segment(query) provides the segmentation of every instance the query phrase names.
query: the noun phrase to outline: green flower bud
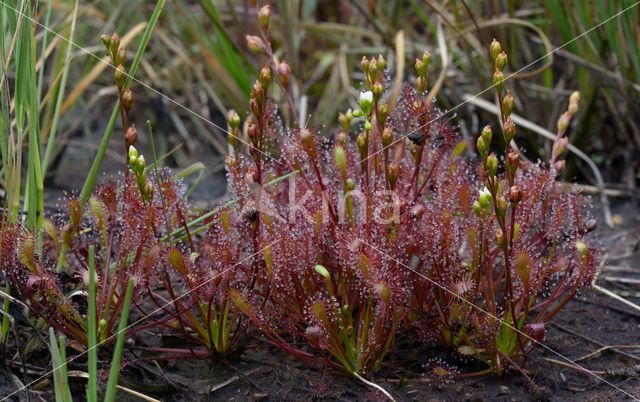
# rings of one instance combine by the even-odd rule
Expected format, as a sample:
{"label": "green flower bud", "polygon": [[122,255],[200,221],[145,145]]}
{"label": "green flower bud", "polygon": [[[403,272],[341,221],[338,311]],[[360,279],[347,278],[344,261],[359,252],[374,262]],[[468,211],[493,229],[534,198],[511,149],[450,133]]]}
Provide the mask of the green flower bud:
{"label": "green flower bud", "polygon": [[370,121],[368,119],[366,122],[365,120],[364,127],[366,132],[370,132],[372,129],[372,125]]}
{"label": "green flower bud", "polygon": [[486,143],[483,139],[481,135],[477,140],[477,147],[480,154],[484,159],[485,157],[488,149]]}
{"label": "green flower bud", "polygon": [[507,54],[503,51],[504,52],[499,53],[495,59],[495,66],[497,70],[502,71],[503,71],[507,63]]}
{"label": "green flower bud", "polygon": [[498,162],[496,155],[492,153],[492,154],[487,157],[486,165],[487,173],[490,176],[495,176],[497,172]]}
{"label": "green flower bud", "polygon": [[369,61],[366,56],[363,56],[362,60],[361,61],[361,68],[366,74],[369,70]]}
{"label": "green flower bud", "polygon": [[326,279],[328,279],[330,278],[330,274],[328,270],[323,265],[317,264],[316,266],[315,264],[314,270],[319,274]]}
{"label": "green flower bud", "polygon": [[507,117],[507,120],[504,125],[503,130],[505,140],[508,144],[515,136],[516,132],[516,126],[514,122],[512,121],[511,117]]}
{"label": "green flower bud", "polygon": [[425,72],[426,75],[426,70],[428,67],[430,63],[431,59],[431,55],[428,51],[424,51],[423,55],[422,56],[422,62],[424,66]]}
{"label": "green flower bud", "polygon": [[380,101],[378,104],[377,108],[376,117],[378,121],[379,124],[384,125],[387,119],[389,111],[388,104],[384,101]]}
{"label": "green flower bud", "polygon": [[137,149],[132,145],[130,145],[128,149],[128,151],[129,157],[130,157],[134,156],[137,160],[138,154],[139,156]]}
{"label": "green flower bud", "polygon": [[483,209],[479,202],[480,201],[474,201],[474,202],[472,205],[473,210],[478,217],[482,217],[481,216]]}
{"label": "green flower bud", "polygon": [[356,142],[362,159],[366,158],[368,145],[367,141],[366,136],[364,133],[360,133],[357,138]]}
{"label": "green flower bud", "polygon": [[502,93],[504,89],[504,85],[505,77],[502,71],[498,70],[496,70],[493,76],[493,85],[496,89],[498,93]]}
{"label": "green flower bud", "polygon": [[227,115],[227,121],[230,127],[234,129],[238,128],[240,124],[240,117],[237,112],[233,110],[229,110],[228,114]]}
{"label": "green flower bud", "polygon": [[337,146],[334,151],[334,156],[336,164],[343,180],[346,180],[347,164],[346,154],[345,149],[341,146]]}
{"label": "green flower bud", "polygon": [[378,69],[381,71],[385,69],[386,65],[386,61],[381,54],[380,56],[379,54],[378,61]]}
{"label": "green flower bud", "polygon": [[481,137],[484,142],[485,147],[488,148],[490,145],[492,141],[492,131],[491,126],[487,125],[482,129],[481,133]]}
{"label": "green flower bud", "polygon": [[380,82],[376,82],[372,87],[373,98],[376,102],[381,96],[383,91],[383,88]]}
{"label": "green flower bud", "polygon": [[418,76],[424,76],[426,73],[426,69],[421,59],[416,59],[415,64],[415,69]]}
{"label": "green flower bud", "polygon": [[482,209],[486,210],[490,210],[492,201],[492,196],[488,189],[485,187],[484,189],[479,192],[479,198],[478,200],[480,205]]}
{"label": "green flower bud", "polygon": [[514,98],[511,92],[509,90],[503,99],[502,104],[502,108],[503,114],[507,117],[511,115],[514,107]]}
{"label": "green flower bud", "polygon": [[493,60],[496,60],[497,56],[501,53],[501,46],[499,42],[494,38],[490,45],[490,50]]}

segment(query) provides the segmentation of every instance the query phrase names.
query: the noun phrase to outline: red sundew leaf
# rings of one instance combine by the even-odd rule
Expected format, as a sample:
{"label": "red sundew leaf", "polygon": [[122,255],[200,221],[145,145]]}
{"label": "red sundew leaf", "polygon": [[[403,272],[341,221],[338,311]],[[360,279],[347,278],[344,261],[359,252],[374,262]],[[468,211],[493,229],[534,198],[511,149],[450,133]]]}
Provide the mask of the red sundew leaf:
{"label": "red sundew leaf", "polygon": [[34,293],[35,289],[40,282],[45,282],[44,278],[40,276],[33,275],[29,275],[25,287],[25,292],[27,297]]}
{"label": "red sundew leaf", "polygon": [[542,323],[533,323],[525,325],[525,332],[533,339],[538,342],[542,342],[544,340],[545,330],[545,326],[544,322],[540,322]]}
{"label": "red sundew leaf", "polygon": [[183,277],[187,277],[187,271],[185,263],[182,254],[178,250],[174,249],[170,251],[168,258],[170,263]]}
{"label": "red sundew leaf", "polygon": [[531,269],[531,261],[529,256],[525,251],[518,253],[515,260],[516,270],[518,275],[526,288],[530,287],[529,286],[529,281]]}
{"label": "red sundew leaf", "polygon": [[160,246],[156,244],[150,249],[146,258],[144,262],[144,267],[145,275],[149,275],[148,274],[153,268],[156,262],[160,252]]}

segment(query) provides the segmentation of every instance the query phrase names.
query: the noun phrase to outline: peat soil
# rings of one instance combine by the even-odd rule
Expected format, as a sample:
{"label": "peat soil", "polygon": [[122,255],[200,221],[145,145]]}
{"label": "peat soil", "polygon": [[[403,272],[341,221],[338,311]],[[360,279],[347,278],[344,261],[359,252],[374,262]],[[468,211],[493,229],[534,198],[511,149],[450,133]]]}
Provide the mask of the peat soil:
{"label": "peat soil", "polygon": [[[503,375],[441,380],[428,373],[429,362],[435,357],[447,359],[446,355],[432,350],[411,346],[401,347],[394,358],[395,364],[368,378],[385,388],[399,401],[519,401],[526,400],[575,401],[625,401],[640,397],[640,309],[635,309],[591,287],[582,291],[556,318],[547,328],[543,347],[537,347],[525,369],[535,386],[516,370]],[[386,400],[382,393],[338,371],[311,369],[260,338],[248,340],[243,350],[235,358],[223,363],[210,363],[192,359],[127,366],[122,372],[120,384],[163,401],[306,401],[310,400],[351,401]],[[601,226],[597,229],[604,252],[604,263],[597,284],[635,303],[640,303],[640,215],[635,201],[614,206],[614,218],[618,224],[614,230]],[[0,371],[0,398],[18,387],[23,377],[17,361],[11,371]],[[50,384],[45,379],[29,390],[31,400],[55,400]],[[42,365],[33,364],[26,381],[31,381],[47,370],[48,361],[43,357]],[[83,384],[87,380],[71,378],[72,388],[80,401],[84,396]],[[117,400],[141,400],[121,392]],[[26,400],[26,392],[20,392],[12,400]],[[581,371],[576,365],[586,368],[596,375]],[[84,370],[71,364],[70,370]]]}

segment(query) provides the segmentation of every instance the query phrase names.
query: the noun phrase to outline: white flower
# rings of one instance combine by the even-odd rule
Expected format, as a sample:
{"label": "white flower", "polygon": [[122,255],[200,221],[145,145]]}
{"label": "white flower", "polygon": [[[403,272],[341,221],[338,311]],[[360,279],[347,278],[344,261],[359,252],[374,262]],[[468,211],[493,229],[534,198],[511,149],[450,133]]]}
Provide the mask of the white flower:
{"label": "white flower", "polygon": [[373,99],[373,94],[370,90],[365,92],[361,92],[360,95],[359,101],[360,107],[365,115],[368,116],[370,115],[372,109]]}

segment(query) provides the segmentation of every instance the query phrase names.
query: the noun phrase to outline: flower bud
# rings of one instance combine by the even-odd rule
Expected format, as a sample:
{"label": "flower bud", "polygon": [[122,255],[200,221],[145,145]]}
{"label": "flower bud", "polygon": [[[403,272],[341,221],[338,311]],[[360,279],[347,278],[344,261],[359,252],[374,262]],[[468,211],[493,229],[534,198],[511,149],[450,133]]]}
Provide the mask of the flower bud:
{"label": "flower bud", "polygon": [[111,47],[111,37],[107,35],[103,34],[101,37],[102,42],[105,47],[107,51],[109,51]]}
{"label": "flower bud", "polygon": [[366,120],[364,124],[364,128],[366,132],[370,132],[372,129],[372,123],[368,120]]}
{"label": "flower bud", "polygon": [[326,279],[330,279],[330,274],[327,268],[326,269],[323,265],[317,264],[316,266],[315,264],[314,270],[319,274]]}
{"label": "flower bud", "polygon": [[484,188],[484,189],[479,192],[479,198],[478,200],[480,205],[482,209],[486,210],[490,210],[492,200],[492,196],[489,190],[485,187]]}
{"label": "flower bud", "polygon": [[369,70],[369,61],[366,56],[363,56],[362,60],[361,61],[361,68],[366,74]]}
{"label": "flower bud", "polygon": [[496,200],[497,214],[503,219],[505,218],[507,209],[507,202],[504,196],[503,195],[499,195]]}
{"label": "flower bud", "polygon": [[346,180],[347,166],[347,162],[345,149],[341,146],[337,146],[334,151],[334,156],[336,164],[343,180]]}
{"label": "flower bud", "polygon": [[264,30],[268,29],[271,14],[270,5],[265,5],[259,10],[258,15],[258,20],[260,25]]}
{"label": "flower bud", "polygon": [[393,140],[393,132],[391,128],[387,127],[383,130],[382,135],[382,144],[384,148],[388,147],[392,144]]}
{"label": "flower bud", "polygon": [[424,51],[423,55],[422,56],[422,62],[424,66],[425,71],[424,69],[425,75],[431,60],[431,55],[428,51]]}
{"label": "flower bud", "polygon": [[426,75],[426,68],[424,64],[421,59],[416,59],[415,64],[415,70],[419,77],[422,77]]}
{"label": "flower bud", "polygon": [[252,139],[256,137],[257,135],[257,128],[255,124],[252,121],[247,124],[247,133],[248,137]]}
{"label": "flower bud", "polygon": [[490,49],[491,55],[493,60],[497,60],[496,59],[501,52],[502,52],[500,43],[494,38],[491,43],[490,45]]}
{"label": "flower bud", "polygon": [[126,50],[122,47],[120,47],[116,55],[116,59],[114,61],[115,64],[118,65],[124,65],[126,62]]}
{"label": "flower bud", "polygon": [[257,54],[261,54],[265,53],[266,49],[266,46],[264,42],[260,37],[252,35],[246,35],[246,42],[248,49],[252,52]]}
{"label": "flower bud", "polygon": [[501,70],[497,70],[494,72],[493,79],[493,85],[499,94],[504,90],[504,85],[505,77]]}
{"label": "flower bud", "polygon": [[122,96],[122,104],[126,112],[129,113],[131,109],[133,101],[133,96],[132,92],[128,87],[124,92]]}
{"label": "flower bud", "polygon": [[372,87],[372,91],[374,98],[375,102],[376,101],[381,97],[383,90],[383,88],[380,82],[376,82]]}
{"label": "flower bud", "polygon": [[393,161],[389,163],[387,170],[387,178],[389,182],[390,187],[392,190],[394,189],[396,184],[399,177],[399,165],[394,161]]}
{"label": "flower bud", "polygon": [[137,138],[137,130],[134,124],[132,124],[127,130],[125,136],[125,142],[128,147],[132,146],[136,142]]}
{"label": "flower bud", "polygon": [[110,44],[110,48],[109,50],[112,56],[112,57],[116,55],[117,55],[118,50],[120,47],[120,38],[118,34],[114,33],[111,37]]}
{"label": "flower bud", "polygon": [[118,87],[118,88],[122,88],[123,85],[125,80],[125,69],[122,65],[118,65],[115,71],[114,76],[115,81]]}
{"label": "flower bud", "polygon": [[496,155],[492,153],[492,154],[487,157],[486,165],[487,173],[490,176],[495,176],[497,172],[498,162]]}
{"label": "flower bud", "polygon": [[137,149],[132,145],[130,145],[128,149],[129,158],[130,157],[135,157],[137,161],[138,154],[139,156]]}
{"label": "flower bud", "polygon": [[344,147],[348,139],[348,135],[343,131],[341,131],[336,134],[336,143],[341,146]]}
{"label": "flower bud", "polygon": [[514,98],[511,92],[509,90],[503,99],[502,104],[502,110],[505,117],[509,117],[511,114],[513,110],[514,106]]}
{"label": "flower bud", "polygon": [[565,133],[568,128],[570,123],[571,115],[570,113],[566,112],[561,115],[562,116],[558,119],[557,128],[559,133]]}
{"label": "flower bud", "polygon": [[367,141],[366,136],[364,133],[360,133],[357,138],[356,142],[362,159],[366,158],[368,145]]}
{"label": "flower bud", "polygon": [[519,166],[519,155],[517,151],[513,150],[511,150],[507,156],[506,161],[507,166],[509,166],[511,170],[512,169],[517,170]]}
{"label": "flower bud", "polygon": [[371,76],[375,77],[378,71],[378,67],[376,58],[374,56],[370,61],[368,71]]}
{"label": "flower bud", "polygon": [[483,209],[479,202],[480,201],[474,201],[473,205],[472,203],[472,208],[475,214],[479,217],[481,217]]}
{"label": "flower bud", "polygon": [[505,140],[508,144],[515,136],[516,132],[516,126],[514,122],[512,121],[511,117],[507,117],[507,119],[504,125],[503,130]]}
{"label": "flower bud", "polygon": [[239,127],[240,123],[240,117],[237,112],[233,110],[229,110],[227,114],[227,121],[229,125],[232,129],[236,129]]}
{"label": "flower bud", "polygon": [[350,127],[351,122],[353,115],[351,109],[348,109],[346,113],[339,113],[338,119],[340,124],[343,129],[348,131]]}
{"label": "flower bud", "polygon": [[376,116],[377,120],[380,125],[384,125],[387,119],[389,110],[388,105],[385,101],[380,101],[379,103],[378,101]]}
{"label": "flower bud", "polygon": [[485,147],[489,147],[492,141],[492,131],[491,126],[487,125],[482,129],[481,136],[481,137],[484,142]]}
{"label": "flower bud", "polygon": [[519,185],[514,185],[510,187],[509,192],[509,199],[513,204],[517,204],[522,198],[522,191]]}
{"label": "flower bud", "polygon": [[137,167],[140,172],[141,172],[145,169],[146,165],[146,163],[145,159],[143,155],[140,155],[138,158],[137,163]]}
{"label": "flower bud", "polygon": [[578,91],[574,91],[570,96],[570,103],[579,103],[580,99],[580,94]]}
{"label": "flower bud", "polygon": [[487,156],[486,155],[488,149],[486,143],[483,139],[481,135],[477,140],[477,148],[480,154],[483,159]]}
{"label": "flower bud", "polygon": [[497,228],[495,234],[496,242],[500,248],[504,250],[505,249],[507,245],[506,238],[503,232],[500,228]]}
{"label": "flower bud", "polygon": [[378,68],[381,72],[382,71],[385,69],[386,65],[386,61],[381,54],[380,56],[379,54],[378,61]]}
{"label": "flower bud", "polygon": [[267,91],[272,78],[272,73],[271,69],[267,66],[263,66],[260,72],[260,82],[264,88],[266,93],[266,91]]}
{"label": "flower bud", "polygon": [[283,87],[288,87],[289,80],[290,74],[291,76],[291,71],[290,67],[286,61],[283,61],[278,64],[277,71],[279,79]]}
{"label": "flower bud", "polygon": [[563,137],[561,138],[555,142],[553,151],[553,155],[556,157],[560,156],[562,154],[566,151],[568,144],[568,139],[567,137]]}
{"label": "flower bud", "polygon": [[504,69],[507,63],[507,55],[504,51],[500,53],[499,53],[495,59],[495,65],[496,69],[502,72]]}

